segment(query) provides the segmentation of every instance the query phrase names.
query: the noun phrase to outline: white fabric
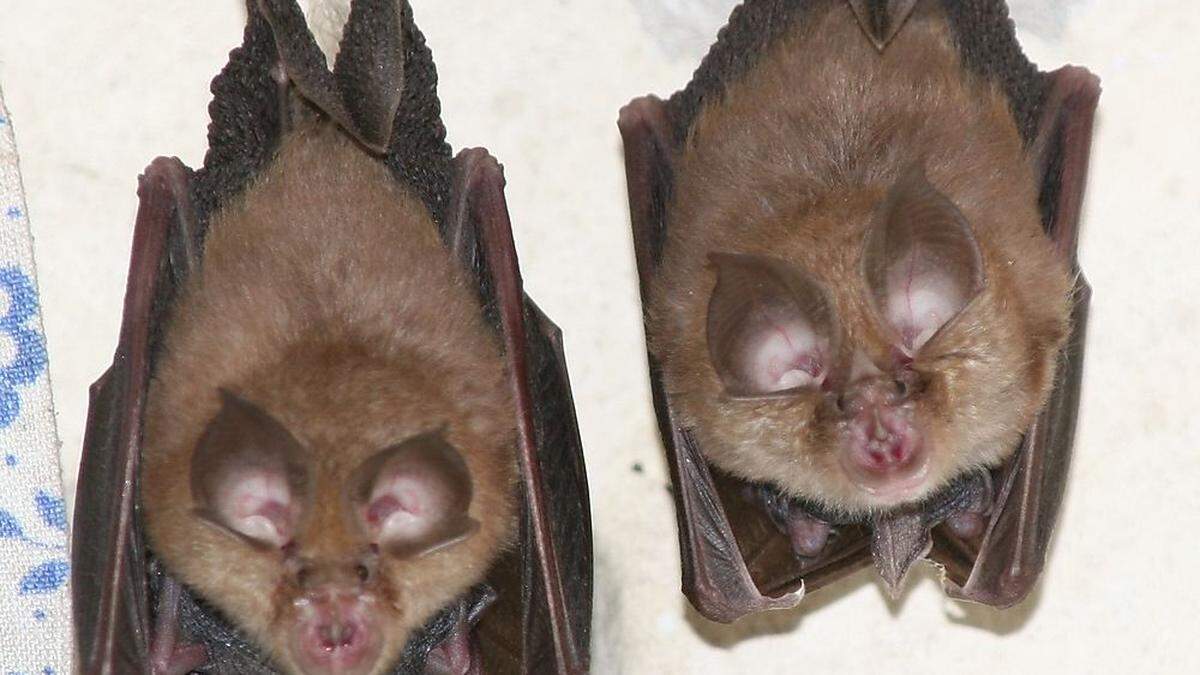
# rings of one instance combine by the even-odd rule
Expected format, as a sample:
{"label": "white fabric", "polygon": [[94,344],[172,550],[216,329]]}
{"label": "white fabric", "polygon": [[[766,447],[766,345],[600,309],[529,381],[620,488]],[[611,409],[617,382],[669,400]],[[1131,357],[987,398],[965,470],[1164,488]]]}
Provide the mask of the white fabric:
{"label": "white fabric", "polygon": [[70,617],[66,541],[67,516],[62,497],[59,451],[47,365],[46,341],[42,328],[30,234],[11,119],[0,96],[0,672],[38,674],[70,673]]}

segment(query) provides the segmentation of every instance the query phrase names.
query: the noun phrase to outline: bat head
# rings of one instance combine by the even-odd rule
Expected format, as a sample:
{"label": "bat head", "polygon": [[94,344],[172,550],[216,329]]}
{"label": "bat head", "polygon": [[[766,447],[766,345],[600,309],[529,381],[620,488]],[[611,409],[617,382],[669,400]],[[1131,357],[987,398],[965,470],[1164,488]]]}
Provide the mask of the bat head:
{"label": "bat head", "polygon": [[465,460],[440,431],[418,435],[378,451],[341,478],[340,490],[320,484],[306,448],[278,421],[258,406],[223,390],[221,409],[206,428],[193,455],[191,479],[197,514],[208,524],[232,536],[229,544],[277,560],[270,647],[289,669],[308,674],[363,674],[377,672],[394,660],[407,634],[391,629],[405,621],[407,596],[418,590],[403,581],[404,565],[465,542],[480,526],[468,513],[472,498],[472,477]]}
{"label": "bat head", "polygon": [[923,170],[916,166],[903,173],[869,211],[852,264],[831,259],[805,263],[772,256],[718,252],[708,256],[717,280],[707,305],[706,336],[709,363],[719,385],[713,393],[721,415],[695,415],[692,420],[710,457],[726,469],[749,479],[775,483],[794,495],[814,499],[841,512],[879,511],[922,499],[967,470],[997,463],[1010,454],[1048,389],[1057,349],[1066,332],[1064,293],[1047,292],[1048,322],[1030,325],[1028,310],[1011,299],[1010,271],[995,268],[1007,262],[991,259],[962,210],[929,183]]}

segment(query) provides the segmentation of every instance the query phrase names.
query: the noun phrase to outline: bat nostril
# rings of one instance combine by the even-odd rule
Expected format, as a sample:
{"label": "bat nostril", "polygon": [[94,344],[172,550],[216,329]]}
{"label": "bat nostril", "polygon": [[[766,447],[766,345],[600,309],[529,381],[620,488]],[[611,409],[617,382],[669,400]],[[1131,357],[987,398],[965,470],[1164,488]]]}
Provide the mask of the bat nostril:
{"label": "bat nostril", "polygon": [[356,632],[353,623],[339,622],[334,622],[318,627],[318,635],[321,647],[328,651],[338,650],[353,645]]}

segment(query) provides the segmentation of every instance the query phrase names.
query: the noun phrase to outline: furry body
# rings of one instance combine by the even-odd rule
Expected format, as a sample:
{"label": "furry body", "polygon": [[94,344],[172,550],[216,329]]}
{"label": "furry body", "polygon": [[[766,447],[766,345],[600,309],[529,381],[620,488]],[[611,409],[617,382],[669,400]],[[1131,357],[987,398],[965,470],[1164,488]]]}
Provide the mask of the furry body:
{"label": "furry body", "polygon": [[1003,91],[967,74],[937,3],[922,2],[882,54],[865,38],[847,2],[826,1],[813,8],[769,47],[747,74],[703,106],[673,162],[675,172],[667,240],[648,306],[648,335],[676,410],[712,463],[741,478],[779,485],[790,495],[816,500],[829,509],[857,515],[895,505],[857,489],[838,466],[838,421],[826,414],[821,391],[766,398],[729,397],[710,361],[705,329],[708,305],[716,280],[709,253],[740,253],[780,258],[811,275],[828,291],[839,320],[841,338],[833,369],[847,378],[856,353],[864,354],[879,371],[890,372],[895,350],[870,309],[861,260],[866,235],[889,189],[910,165],[922,165],[930,183],[954,203],[970,223],[981,252],[986,288],[910,366],[923,378],[914,416],[932,450],[928,476],[911,499],[921,499],[969,468],[995,465],[1008,456],[1050,391],[1057,353],[1067,332],[1069,276],[1041,230],[1033,170]]}
{"label": "furry body", "polygon": [[[384,642],[383,655],[373,672],[380,672],[394,660],[414,628],[479,580],[513,536],[515,516],[514,416],[497,338],[483,321],[476,296],[442,244],[429,213],[418,198],[400,187],[385,168],[331,125],[289,133],[271,166],[211,221],[202,264],[176,303],[150,390],[145,426],[141,489],[146,524],[152,547],[173,574],[223,611],[286,668],[296,671],[285,645],[296,590],[285,564],[287,556],[336,562],[366,555],[371,544],[356,522],[345,493],[347,479],[364,460],[390,444],[439,428],[464,459],[476,485],[469,514],[482,525],[468,540],[415,559],[379,558],[379,571],[362,590],[376,598]],[[254,547],[195,515],[189,479],[192,450],[219,407],[219,387],[252,402],[278,420],[308,450],[309,498],[296,532],[293,553]]]}

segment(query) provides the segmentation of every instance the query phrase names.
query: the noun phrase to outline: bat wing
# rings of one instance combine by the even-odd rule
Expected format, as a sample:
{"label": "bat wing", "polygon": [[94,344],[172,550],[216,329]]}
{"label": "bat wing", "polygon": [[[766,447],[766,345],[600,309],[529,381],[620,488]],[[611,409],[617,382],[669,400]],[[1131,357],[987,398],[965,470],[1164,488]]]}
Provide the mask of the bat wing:
{"label": "bat wing", "polygon": [[[756,500],[746,497],[749,486],[710,467],[686,431],[676,425],[652,354],[650,381],[674,488],[683,572],[683,592],[706,618],[727,623],[749,612],[796,605],[804,594],[872,564],[873,531],[867,525],[839,527],[838,536],[817,558],[799,558]],[[1023,599],[1040,573],[1063,492],[1077,410],[1089,289],[1079,275],[1071,338],[1061,357],[1058,385],[1015,457],[996,473],[997,501],[981,544],[956,539],[945,526],[933,527],[931,549],[928,536],[918,532],[891,567],[896,583],[928,547],[930,559],[945,569],[947,592],[954,597],[1004,607]],[[1098,83],[1086,70],[1070,68],[1039,76],[1017,48],[1000,3],[992,3],[981,19],[947,2],[953,25],[966,43],[964,56],[970,69],[1003,82],[1019,123],[1040,114],[1026,138],[1043,180],[1041,205],[1047,230],[1062,255],[1074,264],[1076,237]],[[744,73],[755,49],[761,49],[788,22],[802,15],[805,2],[783,9],[776,3],[750,1],[734,11],[730,23],[688,87],[665,102],[651,96],[636,100],[622,110],[619,121],[624,147],[633,236],[643,297],[654,277],[666,235],[672,187],[672,158],[703,100],[721,95],[724,80]],[[886,41],[912,9],[912,2],[851,2],[865,29]]]}
{"label": "bat wing", "polygon": [[503,190],[504,180],[500,164],[483,149],[468,149],[457,156],[453,195],[447,217],[446,243],[478,282],[486,314],[501,331],[517,408],[518,449],[524,505],[519,548],[501,561],[489,579],[493,587],[507,589],[478,624],[486,672],[502,673],[580,673],[588,671],[591,604],[591,535],[586,475],[559,330],[524,294]]}
{"label": "bat wing", "polygon": [[152,357],[154,331],[163,298],[172,292],[177,279],[193,266],[194,223],[188,199],[189,171],[178,159],[158,158],[139,180],[139,202],[119,341],[111,368],[92,386],[75,506],[72,549],[72,587],[78,660],[81,672],[110,673],[140,672],[147,667],[151,636],[145,553],[136,516],[135,504],[142,417]]}
{"label": "bat wing", "polygon": [[1029,592],[1041,572],[1065,488],[1079,402],[1086,331],[1091,290],[1076,261],[1080,211],[1087,173],[1094,114],[1100,91],[1098,78],[1082,68],[1066,67],[1047,75],[1047,93],[1031,152],[1042,178],[1041,200],[1045,227],[1059,254],[1074,267],[1076,283],[1071,321],[1073,331],[1059,359],[1056,382],[1048,402],[1026,434],[1018,453],[998,472],[996,504],[982,542],[976,547],[955,537],[944,527],[936,528],[931,559],[945,569],[945,587],[950,596],[1005,608],[1021,601]]}

